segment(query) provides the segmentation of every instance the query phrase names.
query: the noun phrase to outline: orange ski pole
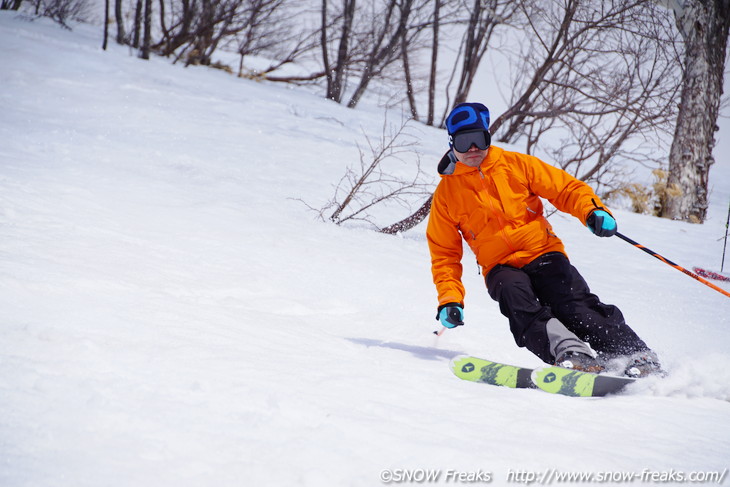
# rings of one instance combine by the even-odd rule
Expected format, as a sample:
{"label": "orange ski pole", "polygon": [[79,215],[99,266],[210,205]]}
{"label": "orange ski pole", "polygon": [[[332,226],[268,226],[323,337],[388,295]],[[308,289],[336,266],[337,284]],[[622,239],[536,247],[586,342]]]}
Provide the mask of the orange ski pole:
{"label": "orange ski pole", "polygon": [[616,236],[665,263],[717,291],[730,298],[730,292],[727,291],[717,286],[696,274],[669,260],[657,253],[638,243],[618,232],[617,231]]}

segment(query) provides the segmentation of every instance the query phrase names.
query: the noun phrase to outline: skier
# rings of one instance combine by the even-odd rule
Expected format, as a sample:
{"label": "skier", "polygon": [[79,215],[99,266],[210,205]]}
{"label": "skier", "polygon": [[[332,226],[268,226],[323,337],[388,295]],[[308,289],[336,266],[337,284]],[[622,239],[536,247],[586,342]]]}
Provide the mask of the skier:
{"label": "skier", "polygon": [[491,144],[489,110],[481,103],[462,103],[453,108],[446,121],[450,149],[439,164],[440,181],[434,193],[427,231],[433,277],[439,300],[437,318],[446,329],[464,325],[464,288],[462,282],[462,238],[470,246],[484,275],[489,295],[497,302],[503,315],[508,318],[511,331],[518,346],[527,348],[545,362],[568,368],[600,373],[608,363],[621,363],[626,375],[637,377],[662,372],[657,357],[626,323],[620,310],[615,306],[602,303],[590,290],[584,279],[570,263],[563,245],[544,216],[540,197],[547,199],[559,210],[574,215],[598,237],[610,237],[617,232],[616,221],[589,186],[563,171],[529,155],[507,151]]}

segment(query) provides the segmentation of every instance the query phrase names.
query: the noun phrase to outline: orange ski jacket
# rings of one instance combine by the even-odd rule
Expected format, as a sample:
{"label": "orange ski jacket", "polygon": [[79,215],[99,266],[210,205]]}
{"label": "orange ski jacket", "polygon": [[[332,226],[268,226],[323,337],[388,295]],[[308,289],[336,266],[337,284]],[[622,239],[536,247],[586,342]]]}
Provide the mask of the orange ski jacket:
{"label": "orange ski jacket", "polygon": [[498,263],[520,268],[547,252],[559,251],[565,254],[564,244],[554,233],[543,213],[542,197],[550,201],[559,210],[573,215],[584,224],[591,211],[603,206],[591,187],[560,169],[548,164],[533,156],[507,151],[492,145],[478,168],[456,163],[451,174],[441,174],[441,179],[434,193],[427,229],[427,238],[431,255],[433,279],[437,289],[439,304],[458,302],[463,304],[465,292],[462,282],[462,239],[466,241],[475,255],[484,276]]}

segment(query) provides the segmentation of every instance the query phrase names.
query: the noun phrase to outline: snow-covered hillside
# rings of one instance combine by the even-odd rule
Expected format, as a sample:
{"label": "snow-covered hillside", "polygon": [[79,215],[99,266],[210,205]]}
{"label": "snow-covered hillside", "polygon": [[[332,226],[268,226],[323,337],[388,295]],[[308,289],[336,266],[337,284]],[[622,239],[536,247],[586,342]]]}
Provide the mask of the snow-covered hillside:
{"label": "snow-covered hillside", "polygon": [[[511,390],[460,381],[448,370],[449,359],[461,352],[528,366],[540,365],[536,357],[514,345],[505,320],[487,294],[475,264],[465,259],[466,326],[436,338],[435,300],[423,227],[396,237],[318,222],[300,199],[314,206],[326,203],[347,165],[358,163],[358,145],[381,136],[384,112],[373,106],[350,110],[304,91],[242,80],[219,71],[173,66],[166,60],[141,61],[116,44],[101,52],[99,30],[80,26],[69,32],[45,20],[27,21],[12,13],[0,11],[0,486],[189,486],[377,486],[402,469],[438,469],[441,483],[483,483],[488,473],[492,486],[520,481],[516,472],[722,472],[730,463],[730,299],[619,240],[595,238],[571,216],[556,214],[550,218],[578,268],[602,299],[620,306],[633,328],[658,351],[671,376],[636,383],[625,394],[599,399],[566,398],[532,390]],[[719,268],[730,190],[730,152],[717,151],[709,221],[693,225],[616,211],[621,232],[686,267]],[[443,131],[416,126],[422,164],[432,172],[446,145]],[[461,480],[447,477],[448,470],[474,474]],[[404,216],[403,209],[393,208],[389,224]],[[730,138],[726,125],[719,137]]]}

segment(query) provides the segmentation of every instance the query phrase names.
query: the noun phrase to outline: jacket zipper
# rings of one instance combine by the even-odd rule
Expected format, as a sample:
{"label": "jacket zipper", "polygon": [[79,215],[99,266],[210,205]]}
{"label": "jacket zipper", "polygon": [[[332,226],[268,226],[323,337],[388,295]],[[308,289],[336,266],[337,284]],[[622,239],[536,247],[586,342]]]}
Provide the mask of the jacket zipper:
{"label": "jacket zipper", "polygon": [[500,234],[502,238],[512,254],[516,254],[517,251],[511,243],[506,233],[505,228],[506,224],[504,220],[496,210],[488,189],[486,182],[486,178],[481,169],[481,164],[477,168],[481,179],[482,185],[486,192],[492,214],[495,216],[500,226]]}

